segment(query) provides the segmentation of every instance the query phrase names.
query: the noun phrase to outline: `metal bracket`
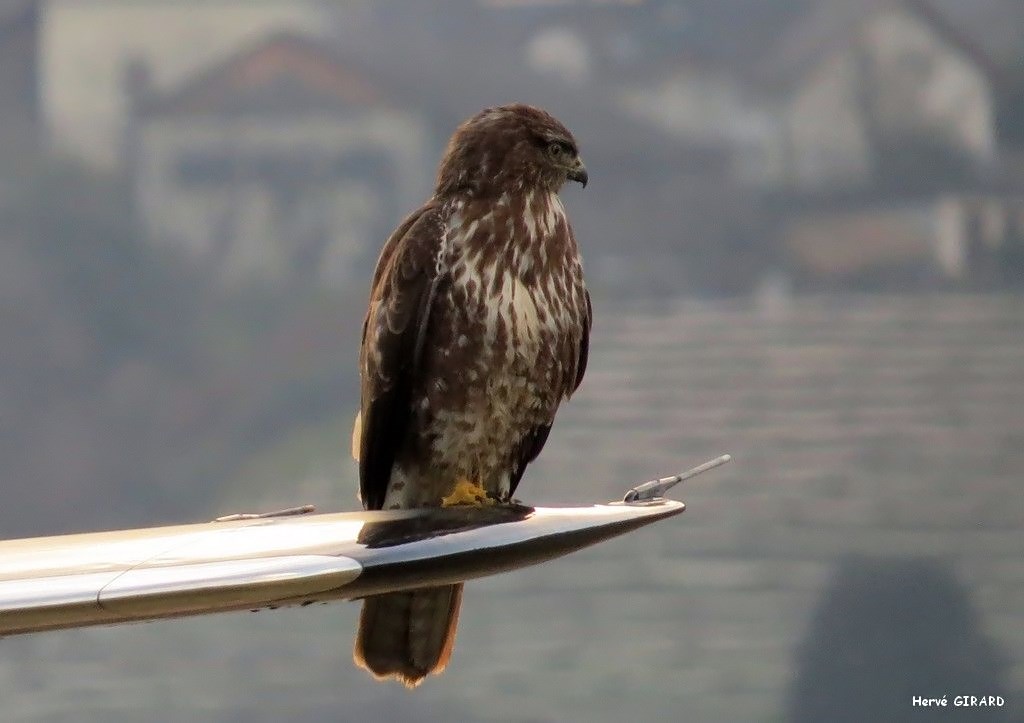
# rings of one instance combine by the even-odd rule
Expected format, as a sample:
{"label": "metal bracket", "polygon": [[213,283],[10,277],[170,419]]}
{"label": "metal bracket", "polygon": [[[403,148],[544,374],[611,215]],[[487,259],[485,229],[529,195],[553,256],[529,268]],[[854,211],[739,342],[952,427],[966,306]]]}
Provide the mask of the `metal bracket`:
{"label": "metal bracket", "polygon": [[214,519],[213,522],[222,522],[292,516],[308,514],[315,511],[315,506],[310,504],[261,513],[238,513],[222,516]]}
{"label": "metal bracket", "polygon": [[623,502],[627,503],[640,502],[664,497],[664,493],[676,485],[699,474],[720,466],[732,460],[731,454],[724,454],[678,475],[647,481],[630,489],[623,498]]}

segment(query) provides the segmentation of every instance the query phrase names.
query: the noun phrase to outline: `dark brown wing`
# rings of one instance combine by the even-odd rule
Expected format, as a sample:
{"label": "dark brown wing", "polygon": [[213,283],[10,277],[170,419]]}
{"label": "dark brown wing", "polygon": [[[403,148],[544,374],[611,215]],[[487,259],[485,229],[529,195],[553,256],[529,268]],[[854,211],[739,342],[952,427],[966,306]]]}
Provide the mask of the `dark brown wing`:
{"label": "dark brown wing", "polygon": [[[542,450],[548,438],[552,424],[535,426],[530,434],[525,437],[521,444],[517,462],[510,479],[510,496],[513,495],[524,474],[528,464],[535,460]],[[587,367],[589,352],[589,340],[592,323],[592,306],[589,292],[585,290],[586,310],[580,342],[575,375],[572,384],[566,392],[566,396],[575,392],[581,383]]]}
{"label": "dark brown wing", "polygon": [[593,313],[591,299],[589,291],[584,290],[586,306],[586,312],[584,321],[576,370],[576,374],[573,385],[569,393],[575,392],[580,385],[584,377],[588,363],[589,351],[589,341],[592,324]]}
{"label": "dark brown wing", "polygon": [[418,370],[424,338],[440,279],[437,272],[437,257],[446,228],[437,206],[425,206],[404,221],[385,244],[376,269],[364,326],[360,358],[361,392],[361,424],[359,448],[360,490],[363,506],[367,509],[380,509],[383,505],[396,455],[409,430],[411,394]]}

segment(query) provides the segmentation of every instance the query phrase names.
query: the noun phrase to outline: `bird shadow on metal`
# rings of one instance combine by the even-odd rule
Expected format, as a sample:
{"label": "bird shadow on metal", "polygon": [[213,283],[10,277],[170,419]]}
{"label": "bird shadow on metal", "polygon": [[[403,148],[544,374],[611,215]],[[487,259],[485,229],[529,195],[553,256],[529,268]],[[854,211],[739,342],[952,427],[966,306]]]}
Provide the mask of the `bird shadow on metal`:
{"label": "bird shadow on metal", "polygon": [[535,507],[514,503],[479,507],[453,507],[432,509],[415,517],[399,516],[395,519],[388,519],[364,523],[357,538],[358,542],[371,550],[401,545],[510,522],[522,521],[534,513]]}

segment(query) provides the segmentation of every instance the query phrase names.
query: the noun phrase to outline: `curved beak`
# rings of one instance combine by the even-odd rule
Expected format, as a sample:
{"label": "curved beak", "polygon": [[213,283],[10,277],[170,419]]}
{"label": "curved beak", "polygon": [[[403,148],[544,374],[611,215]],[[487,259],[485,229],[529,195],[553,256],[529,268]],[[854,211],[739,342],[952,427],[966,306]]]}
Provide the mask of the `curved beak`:
{"label": "curved beak", "polygon": [[581,158],[577,158],[574,167],[568,171],[567,176],[568,180],[579,182],[584,189],[586,187],[588,180],[588,172]]}

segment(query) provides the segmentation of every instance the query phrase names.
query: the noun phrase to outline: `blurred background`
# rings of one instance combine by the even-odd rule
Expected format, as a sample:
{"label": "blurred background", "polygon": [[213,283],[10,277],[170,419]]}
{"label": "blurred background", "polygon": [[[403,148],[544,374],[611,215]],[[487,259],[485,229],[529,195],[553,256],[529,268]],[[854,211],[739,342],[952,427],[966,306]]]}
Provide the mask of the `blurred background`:
{"label": "blurred background", "polygon": [[[675,0],[594,1],[0,0],[0,538],[205,520],[226,513],[314,502],[323,511],[358,508],[348,439],[357,402],[356,351],[372,265],[387,233],[430,193],[435,164],[455,124],[485,106],[519,100],[547,107],[576,133],[592,182],[563,194],[583,249],[596,312],[589,374],[521,488],[524,502],[582,504],[618,498],[628,486],[731,452],[737,461],[682,488],[686,515],[559,561],[469,585],[450,671],[414,692],[372,682],[350,659],[357,604],[36,635],[0,641],[0,690],[5,721],[650,720],[739,721],[1024,720],[1024,47],[1024,7],[1019,0]],[[912,709],[912,696],[1004,695],[999,709]]]}

